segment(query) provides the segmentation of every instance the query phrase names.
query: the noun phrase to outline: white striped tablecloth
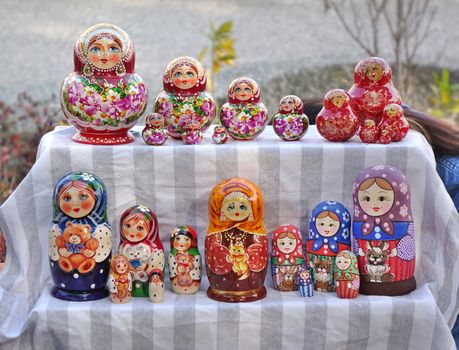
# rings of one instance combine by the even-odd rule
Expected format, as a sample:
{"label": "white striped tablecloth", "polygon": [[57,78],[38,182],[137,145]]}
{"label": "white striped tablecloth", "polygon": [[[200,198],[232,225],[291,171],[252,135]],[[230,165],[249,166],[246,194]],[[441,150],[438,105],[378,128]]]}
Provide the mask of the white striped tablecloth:
{"label": "white striped tablecloth", "polygon": [[[333,143],[323,140],[312,125],[306,136],[298,142],[283,142],[275,136],[270,126],[254,141],[229,141],[224,145],[212,145],[210,129],[205,135],[205,143],[190,147],[177,140],[168,140],[163,147],[146,146],[139,136],[133,144],[116,146],[90,146],[71,142],[74,127],[60,127],[43,137],[35,165],[17,189],[0,208],[0,226],[6,237],[8,253],[4,269],[0,274],[0,349],[124,349],[128,348],[181,349],[323,349],[453,349],[454,343],[450,330],[458,313],[459,255],[459,216],[435,170],[435,161],[431,148],[420,134],[411,131],[402,142],[385,145],[364,145],[356,137],[345,143]],[[214,302],[206,297],[207,278],[203,278],[201,290],[196,296],[173,295],[168,284],[164,303],[156,304],[137,298],[127,305],[112,305],[108,299],[84,303],[64,302],[51,297],[48,292],[51,286],[47,252],[47,237],[52,215],[52,191],[57,180],[70,171],[91,171],[103,180],[108,190],[109,216],[117,246],[119,241],[118,222],[123,211],[131,205],[142,204],[151,207],[158,217],[161,237],[168,255],[169,235],[174,226],[187,224],[198,229],[201,255],[207,226],[207,200],[212,187],[223,179],[234,176],[245,177],[260,185],[265,201],[265,226],[270,231],[280,224],[290,223],[299,226],[305,234],[310,210],[321,200],[338,200],[351,208],[352,183],[360,170],[376,164],[390,164],[406,174],[411,186],[413,215],[416,227],[417,253],[416,277],[419,287],[409,295],[398,297],[359,296],[356,300],[341,300],[333,293],[316,293],[313,298],[302,298],[296,293],[281,293],[273,290],[269,274],[266,280],[268,295],[266,299],[252,303],[230,304]]]}

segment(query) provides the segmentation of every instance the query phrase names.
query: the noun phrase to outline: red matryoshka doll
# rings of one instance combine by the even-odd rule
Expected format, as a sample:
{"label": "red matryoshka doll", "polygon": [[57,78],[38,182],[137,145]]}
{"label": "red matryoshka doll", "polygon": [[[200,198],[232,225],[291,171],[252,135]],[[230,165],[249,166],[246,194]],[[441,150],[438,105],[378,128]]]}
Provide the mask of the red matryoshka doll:
{"label": "red matryoshka doll", "polygon": [[354,253],[348,250],[346,250],[338,253],[335,259],[334,274],[335,286],[336,292],[338,297],[344,299],[352,299],[357,297],[359,292],[360,282],[360,278],[357,259]]}
{"label": "red matryoshka doll", "polygon": [[382,121],[380,125],[380,133],[379,142],[385,144],[395,141],[395,142],[400,141],[406,136],[409,130],[409,126],[408,122],[404,116],[403,108],[397,104],[388,104],[384,109],[383,117]]}
{"label": "red matryoshka doll", "polygon": [[375,143],[377,142],[380,135],[379,129],[374,120],[370,119],[367,119],[361,127],[359,131],[359,137],[363,143]]}
{"label": "red matryoshka doll", "polygon": [[186,144],[191,145],[195,145],[200,143],[203,139],[203,134],[201,130],[200,131],[200,126],[199,122],[195,121],[188,121],[185,130],[182,134],[182,139]]}
{"label": "red matryoshka doll", "polygon": [[224,144],[226,143],[228,139],[228,135],[224,127],[220,125],[216,125],[218,126],[215,126],[213,136],[212,134],[212,139],[213,143],[218,144]]}
{"label": "red matryoshka doll", "polygon": [[313,268],[314,284],[314,289],[325,292],[334,290],[333,275],[333,268],[335,264],[335,257],[340,251],[349,249],[351,244],[350,235],[351,221],[351,217],[347,208],[339,202],[329,201],[319,203],[312,211],[310,221],[307,249],[310,267]]}
{"label": "red matryoshka doll", "polygon": [[240,140],[251,140],[258,136],[264,129],[268,122],[268,113],[266,108],[260,101],[260,90],[258,85],[252,78],[242,77],[232,81],[228,89],[228,101],[221,107],[220,114],[220,121],[232,138]]}
{"label": "red matryoshka doll", "polygon": [[376,125],[379,125],[382,119],[385,106],[392,103],[401,104],[401,99],[399,93],[392,82],[392,71],[386,61],[378,57],[372,57],[361,60],[356,66],[354,72],[354,84],[348,92],[351,98],[351,107],[362,125],[368,119],[374,120]]}
{"label": "red matryoshka doll", "polygon": [[301,233],[298,228],[293,225],[281,225],[273,232],[272,243],[271,269],[273,280],[274,288],[281,291],[291,291],[298,290],[297,279],[297,274],[301,267],[304,260]]}
{"label": "red matryoshka doll", "polygon": [[280,102],[278,114],[274,115],[272,123],[275,134],[285,141],[290,141],[299,140],[306,134],[309,124],[309,118],[304,114],[303,103],[300,98],[294,95],[289,95],[282,98]]}
{"label": "red matryoshka doll", "polygon": [[5,262],[6,256],[6,243],[2,232],[0,229],[0,271],[2,270]]}
{"label": "red matryoshka doll", "polygon": [[214,99],[210,93],[206,91],[206,73],[201,63],[192,57],[184,56],[173,59],[166,67],[163,77],[163,84],[164,90],[156,97],[154,111],[164,116],[169,135],[175,138],[181,138],[186,126],[189,121],[197,121],[200,126],[200,130],[204,132],[210,125],[216,114],[216,104]]}
{"label": "red matryoshka doll", "polygon": [[123,214],[120,220],[121,240],[119,248],[119,254],[123,254],[129,259],[132,278],[132,296],[137,297],[149,297],[149,281],[154,271],[159,271],[162,279],[164,268],[164,255],[163,246],[159,236],[158,222],[154,213],[147,207],[140,205],[136,205],[126,210]]}
{"label": "red matryoshka doll", "polygon": [[145,143],[149,145],[162,145],[166,140],[168,136],[164,124],[164,117],[158,113],[151,113],[146,116],[146,125],[142,132],[142,137]]}
{"label": "red matryoshka doll", "polygon": [[223,181],[214,187],[209,198],[209,226],[205,241],[206,268],[210,286],[207,292],[208,296],[216,301],[235,302],[245,302],[257,300],[266,296],[266,290],[264,286],[264,280],[267,272],[268,246],[267,235],[263,224],[264,208],[262,194],[258,187],[248,180],[241,178],[230,178]]}
{"label": "red matryoshka doll", "polygon": [[321,136],[330,141],[341,142],[346,141],[353,137],[357,131],[360,123],[350,107],[350,101],[349,96],[343,89],[335,89],[329,91],[325,96],[323,102],[323,107],[317,116],[316,121],[317,129]]}
{"label": "red matryoshka doll", "polygon": [[169,273],[172,285],[172,289],[175,293],[182,294],[193,294],[199,291],[201,280],[201,258],[197,244],[197,233],[191,226],[180,226],[175,228],[172,232],[170,239],[171,248],[168,261]]}
{"label": "red matryoshka doll", "polygon": [[358,257],[358,261],[361,278],[360,293],[374,295],[386,295],[390,296],[407,294],[416,288],[416,282],[414,277],[415,263],[415,243],[413,218],[411,212],[411,203],[409,185],[404,175],[396,167],[381,165],[377,165],[362,171],[358,176],[353,186],[354,214],[353,230],[354,240],[354,252]]}
{"label": "red matryoshka doll", "polygon": [[135,73],[135,58],[134,45],[126,33],[120,28],[110,24],[102,23],[89,28],[81,34],[74,47],[74,71],[65,79],[61,91],[61,103],[65,116],[79,130],[73,137],[74,141],[91,144],[123,144],[133,142],[134,136],[128,131],[134,126],[146,107],[148,97],[147,86],[140,76]]}
{"label": "red matryoshka doll", "polygon": [[53,195],[53,207],[54,217],[48,239],[48,251],[51,273],[54,284],[51,293],[55,298],[71,301],[87,301],[100,299],[108,296],[106,286],[110,268],[110,261],[112,245],[112,235],[107,216],[107,196],[105,187],[102,181],[92,174],[87,172],[74,172],[66,175],[59,180],[55,187]]}
{"label": "red matryoshka doll", "polygon": [[113,303],[125,303],[129,302],[131,298],[132,286],[132,278],[130,272],[130,263],[128,258],[123,255],[115,255],[112,259],[110,263],[110,273],[109,278],[107,284],[108,289],[110,293],[110,298]]}

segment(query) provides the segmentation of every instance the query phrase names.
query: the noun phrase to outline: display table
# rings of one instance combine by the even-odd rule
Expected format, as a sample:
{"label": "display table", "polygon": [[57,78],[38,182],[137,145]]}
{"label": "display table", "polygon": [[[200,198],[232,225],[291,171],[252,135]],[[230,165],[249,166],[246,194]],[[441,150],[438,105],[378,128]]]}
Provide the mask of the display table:
{"label": "display table", "polygon": [[[455,348],[450,331],[458,312],[459,258],[459,217],[435,169],[435,162],[431,148],[420,134],[411,131],[403,142],[386,145],[364,145],[357,138],[345,143],[330,143],[321,138],[313,125],[303,140],[295,142],[282,142],[269,128],[254,141],[229,141],[224,145],[212,145],[209,130],[205,135],[205,143],[190,147],[177,140],[168,140],[163,147],[146,146],[139,136],[134,144],[109,147],[81,145],[71,141],[73,127],[61,127],[43,137],[35,165],[22,183],[0,209],[0,226],[6,237],[8,252],[5,268],[0,274],[0,343],[2,348],[81,349],[175,348],[180,349],[257,349],[294,348],[445,349]],[[408,295],[399,297],[360,296],[354,300],[341,300],[333,293],[316,293],[313,298],[302,298],[295,292],[281,293],[272,289],[270,275],[267,276],[268,298],[252,303],[228,304],[215,302],[206,297],[207,280],[204,275],[200,293],[188,296],[172,294],[167,278],[165,301],[159,305],[136,297],[130,304],[114,305],[108,299],[84,303],[66,302],[52,298],[49,294],[51,283],[47,257],[48,231],[52,216],[52,191],[57,180],[70,171],[92,171],[103,180],[108,190],[109,214],[117,246],[119,240],[118,221],[123,211],[131,205],[142,204],[151,207],[158,217],[161,237],[168,255],[170,231],[174,226],[186,224],[198,228],[201,254],[207,225],[207,201],[211,188],[223,179],[234,176],[246,177],[260,186],[265,199],[265,226],[270,231],[284,222],[298,225],[305,234],[309,212],[321,200],[339,200],[351,208],[352,183],[363,168],[378,164],[391,164],[405,173],[411,185],[413,215],[416,228],[418,289]]]}

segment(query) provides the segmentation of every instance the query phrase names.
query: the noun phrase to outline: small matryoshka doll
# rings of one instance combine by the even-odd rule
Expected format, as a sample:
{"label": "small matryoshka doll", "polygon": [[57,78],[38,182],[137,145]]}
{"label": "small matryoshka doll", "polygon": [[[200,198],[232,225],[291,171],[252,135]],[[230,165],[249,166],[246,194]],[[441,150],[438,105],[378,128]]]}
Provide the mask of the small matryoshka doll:
{"label": "small matryoshka doll", "polygon": [[224,127],[220,125],[216,125],[218,126],[215,126],[213,136],[212,134],[212,139],[213,143],[218,144],[224,144],[226,143],[228,139],[228,135]]}
{"label": "small matryoshka doll", "polygon": [[367,119],[363,125],[361,127],[359,131],[359,137],[363,143],[375,143],[377,142],[380,135],[379,129],[374,120],[370,119]]}
{"label": "small matryoshka doll", "polygon": [[258,187],[248,180],[240,178],[230,178],[223,181],[214,187],[209,198],[209,226],[205,241],[206,268],[210,286],[207,292],[208,296],[216,301],[235,302],[253,301],[265,297],[266,293],[264,282],[267,270],[268,250],[268,241],[263,222],[264,208],[262,194]]}
{"label": "small matryoshka doll", "polygon": [[186,129],[187,122],[193,120],[199,122],[200,130],[204,132],[210,125],[216,114],[216,104],[214,99],[210,93],[206,91],[206,73],[201,63],[192,57],[183,56],[174,59],[166,67],[163,77],[163,84],[164,90],[156,97],[154,111],[164,116],[168,132],[173,138],[181,138],[181,135]]}
{"label": "small matryoshka doll", "polygon": [[195,145],[200,143],[203,139],[203,134],[201,130],[200,131],[200,126],[199,122],[191,120],[192,121],[188,121],[186,125],[185,130],[182,134],[182,139],[186,144],[191,145]]}
{"label": "small matryoshka doll", "polygon": [[58,299],[77,301],[97,300],[109,296],[106,287],[109,272],[112,243],[112,235],[107,218],[107,198],[105,186],[102,181],[92,174],[87,172],[74,172],[66,175],[59,180],[55,187],[53,195],[53,207],[54,217],[49,235],[49,254],[51,273],[54,284],[51,294]]}
{"label": "small matryoshka doll", "polygon": [[131,298],[132,286],[132,278],[130,272],[130,264],[129,260],[126,256],[118,254],[113,257],[110,263],[110,273],[107,285],[110,295],[111,301],[114,303],[125,303],[129,302]]}
{"label": "small matryoshka doll", "polygon": [[314,292],[314,290],[313,269],[311,268],[301,267],[299,271],[298,270],[297,279],[296,277],[298,288],[299,288],[300,294],[303,297],[312,297]]}
{"label": "small matryoshka doll", "polygon": [[280,102],[278,114],[275,115],[272,122],[275,133],[284,141],[290,141],[299,140],[306,134],[309,124],[309,118],[304,114],[303,103],[300,98],[294,95],[289,95],[282,98]]}
{"label": "small matryoshka doll", "polygon": [[341,251],[350,249],[351,242],[350,238],[351,218],[349,211],[344,205],[338,202],[329,201],[319,203],[312,211],[309,227],[309,233],[307,245],[307,249],[310,266],[314,271],[314,289],[320,291],[334,291],[333,274],[333,270],[336,255]]}
{"label": "small matryoshka doll", "polygon": [[165,264],[163,246],[159,236],[158,222],[154,213],[147,207],[140,205],[136,205],[126,210],[123,214],[120,220],[121,241],[119,248],[119,253],[125,255],[129,259],[133,282],[132,283],[132,296],[137,297],[149,297],[149,281],[153,271],[160,271],[162,279]]}
{"label": "small matryoshka doll", "polygon": [[354,253],[348,250],[346,250],[338,253],[335,260],[334,273],[335,286],[336,292],[338,297],[344,299],[352,299],[357,297],[359,293],[360,282],[360,278],[358,266],[357,259]]}
{"label": "small matryoshka doll", "polygon": [[409,126],[408,122],[404,116],[403,108],[397,104],[388,104],[384,109],[383,118],[381,123],[379,127],[381,134],[379,138],[379,142],[385,144],[389,143],[393,141],[399,141],[403,139],[407,134],[409,130]]}
{"label": "small matryoshka doll", "polygon": [[304,261],[301,233],[298,228],[293,225],[281,225],[274,231],[272,239],[272,246],[271,269],[273,280],[274,288],[281,291],[292,291],[298,289],[296,276]]}
{"label": "small matryoshka doll", "polygon": [[67,76],[61,90],[61,104],[66,118],[79,130],[73,137],[73,141],[92,144],[123,144],[133,142],[134,136],[128,131],[134,126],[146,107],[148,97],[147,86],[140,76],[135,73],[135,57],[134,46],[128,35],[119,27],[105,23],[91,26],[81,34],[74,47],[74,72]]}
{"label": "small matryoshka doll", "polygon": [[146,125],[142,132],[142,136],[145,143],[149,145],[162,145],[166,140],[168,136],[166,130],[164,126],[164,118],[161,114],[157,113],[151,113],[146,116]]}
{"label": "small matryoshka doll", "polygon": [[416,282],[414,277],[415,263],[415,243],[413,218],[411,212],[411,202],[409,186],[405,177],[396,167],[381,165],[377,165],[364,170],[358,175],[353,187],[354,213],[353,231],[354,239],[354,252],[358,257],[358,262],[361,278],[360,293],[372,295],[387,295],[391,296],[407,294],[416,288]]}
{"label": "small matryoshka doll", "polygon": [[197,244],[197,233],[191,226],[180,226],[175,228],[172,232],[170,239],[171,248],[168,261],[169,273],[172,285],[172,289],[175,293],[182,294],[193,294],[199,291],[201,280],[201,258]]}
{"label": "small matryoshka doll", "polygon": [[258,136],[265,128],[268,122],[268,113],[266,108],[260,101],[260,92],[258,84],[252,78],[242,77],[232,81],[228,89],[228,101],[221,107],[220,114],[220,121],[232,138],[242,140],[251,140]]}
{"label": "small matryoshka doll", "polygon": [[374,120],[376,125],[379,125],[382,119],[385,106],[392,103],[401,104],[401,99],[399,94],[392,82],[392,71],[386,61],[381,58],[375,57],[362,59],[356,66],[354,72],[354,85],[350,88],[348,92],[351,98],[351,107],[362,125],[368,119]]}
{"label": "small matryoshka doll", "polygon": [[357,131],[360,123],[350,107],[350,101],[349,96],[343,89],[335,89],[329,91],[325,96],[323,102],[323,107],[317,116],[316,121],[317,129],[321,136],[330,141],[341,142],[346,141],[353,137]]}
{"label": "small matryoshka doll", "polygon": [[164,292],[165,288],[164,284],[163,271],[159,269],[154,269],[151,274],[149,278],[149,282],[148,286],[149,290],[149,298],[151,302],[156,303],[162,302],[164,299]]}

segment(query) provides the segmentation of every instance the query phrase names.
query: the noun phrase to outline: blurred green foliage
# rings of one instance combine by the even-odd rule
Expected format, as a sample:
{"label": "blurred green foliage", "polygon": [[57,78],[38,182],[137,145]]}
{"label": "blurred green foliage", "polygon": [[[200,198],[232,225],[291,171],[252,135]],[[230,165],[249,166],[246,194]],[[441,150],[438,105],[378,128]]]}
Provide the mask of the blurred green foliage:
{"label": "blurred green foliage", "polygon": [[445,117],[455,119],[459,114],[459,83],[452,83],[450,71],[444,67],[439,73],[435,72],[434,75],[434,82],[431,87],[433,95],[429,100],[432,107],[429,110],[430,114],[436,117]]}

